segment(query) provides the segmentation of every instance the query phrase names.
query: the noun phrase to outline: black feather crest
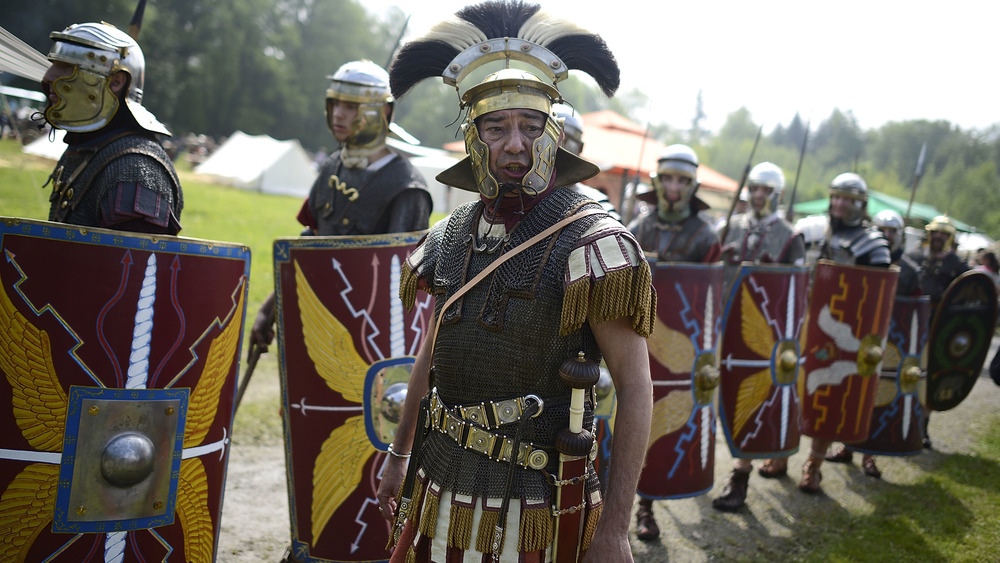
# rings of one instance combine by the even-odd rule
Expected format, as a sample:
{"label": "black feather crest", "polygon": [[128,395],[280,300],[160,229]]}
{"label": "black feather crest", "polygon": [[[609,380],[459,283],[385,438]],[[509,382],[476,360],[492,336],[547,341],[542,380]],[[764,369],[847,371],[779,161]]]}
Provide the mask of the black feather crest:
{"label": "black feather crest", "polygon": [[438,24],[423,38],[409,42],[400,49],[390,68],[390,87],[394,96],[399,99],[421,80],[435,76],[441,76],[455,57],[468,48],[493,38],[514,37],[540,45],[561,59],[568,69],[583,71],[592,76],[607,97],[612,97],[620,84],[620,71],[614,56],[602,38],[566,20],[554,18],[540,11],[540,5],[517,1],[490,0],[480,4],[468,6],[457,12],[456,16]]}

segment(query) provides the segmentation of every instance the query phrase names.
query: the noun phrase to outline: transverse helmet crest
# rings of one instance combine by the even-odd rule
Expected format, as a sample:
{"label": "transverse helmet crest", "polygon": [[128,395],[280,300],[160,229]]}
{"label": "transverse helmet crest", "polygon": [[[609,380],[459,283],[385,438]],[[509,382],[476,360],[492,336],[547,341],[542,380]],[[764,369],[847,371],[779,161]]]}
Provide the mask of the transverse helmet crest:
{"label": "transverse helmet crest", "polygon": [[[596,175],[600,168],[558,146],[562,132],[552,105],[563,101],[555,84],[568,77],[569,70],[576,69],[588,73],[609,98],[619,85],[619,69],[614,57],[601,38],[569,22],[554,18],[540,11],[540,6],[519,1],[492,1],[463,8],[452,18],[435,26],[426,36],[401,47],[390,69],[390,82],[393,94],[400,98],[418,82],[428,77],[439,76],[459,92],[461,109],[467,112],[463,129],[468,157],[437,176],[442,183],[477,192],[490,199],[500,196],[500,186],[489,170],[489,149],[479,136],[475,120],[487,113],[509,109],[532,109],[545,114],[547,123],[541,136],[533,142],[531,167],[519,187],[530,193],[540,193],[552,186],[570,185]],[[490,63],[497,63],[501,68],[464,92],[464,80],[474,71]],[[519,70],[510,67],[512,60],[522,63],[532,70]]]}

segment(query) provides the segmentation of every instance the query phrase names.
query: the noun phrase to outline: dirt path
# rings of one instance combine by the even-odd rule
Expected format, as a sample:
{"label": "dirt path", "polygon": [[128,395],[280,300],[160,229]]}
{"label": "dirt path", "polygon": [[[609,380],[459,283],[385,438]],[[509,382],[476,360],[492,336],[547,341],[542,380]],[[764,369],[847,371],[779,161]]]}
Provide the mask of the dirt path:
{"label": "dirt path", "polygon": [[[957,409],[933,415],[929,429],[935,448],[913,457],[878,458],[884,478],[877,480],[864,476],[858,464],[824,464],[823,493],[813,497],[796,490],[797,477],[809,446],[807,440],[789,462],[789,478],[772,480],[751,476],[747,507],[733,515],[713,510],[711,500],[718,495],[730,466],[731,457],[720,430],[716,455],[716,486],[708,494],[693,498],[655,503],[653,507],[662,531],[659,541],[642,542],[631,536],[636,563],[725,561],[730,560],[780,560],[805,553],[801,540],[812,519],[830,511],[860,510],[865,513],[877,510],[867,499],[880,490],[914,484],[950,454],[971,453],[975,440],[999,414],[995,406],[1000,404],[1000,389],[984,373],[971,394]],[[277,416],[280,393],[275,363],[264,356],[237,417],[228,474],[218,558],[221,563],[279,562],[290,539],[284,459]],[[252,434],[241,437],[241,426],[253,428]],[[995,338],[989,358],[999,343]]]}

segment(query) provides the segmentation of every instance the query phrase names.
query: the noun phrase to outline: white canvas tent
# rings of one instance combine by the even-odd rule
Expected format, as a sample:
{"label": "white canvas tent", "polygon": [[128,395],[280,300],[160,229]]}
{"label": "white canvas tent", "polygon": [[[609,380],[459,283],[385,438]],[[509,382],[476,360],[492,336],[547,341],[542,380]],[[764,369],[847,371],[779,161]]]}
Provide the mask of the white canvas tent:
{"label": "white canvas tent", "polygon": [[38,138],[23,147],[21,152],[54,160],[58,160],[67,147],[64,141],[65,131],[60,129],[53,129],[47,128],[45,133]]}
{"label": "white canvas tent", "polygon": [[433,201],[433,212],[449,213],[458,205],[470,200],[475,194],[444,185],[436,180],[437,174],[455,164],[459,159],[454,153],[404,141],[390,136],[386,141],[388,145],[409,159],[410,163],[422,174],[426,182]]}
{"label": "white canvas tent", "polygon": [[252,136],[237,130],[213,153],[194,169],[195,173],[214,176],[234,187],[274,194],[292,195],[306,197],[317,175],[313,162],[297,140],[280,141],[266,135]]}

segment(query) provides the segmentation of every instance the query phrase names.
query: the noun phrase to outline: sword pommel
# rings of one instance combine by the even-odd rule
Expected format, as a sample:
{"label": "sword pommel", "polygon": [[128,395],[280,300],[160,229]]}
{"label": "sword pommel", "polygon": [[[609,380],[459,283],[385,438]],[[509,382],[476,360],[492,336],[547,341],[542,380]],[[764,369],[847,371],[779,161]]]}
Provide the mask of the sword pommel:
{"label": "sword pommel", "polygon": [[591,433],[583,429],[584,402],[587,390],[596,385],[600,377],[600,368],[595,362],[586,358],[584,352],[580,351],[577,357],[568,359],[561,365],[559,372],[561,378],[566,385],[572,388],[570,408],[569,427],[558,434],[556,446],[561,453],[576,456],[587,456],[592,448],[593,437]]}

